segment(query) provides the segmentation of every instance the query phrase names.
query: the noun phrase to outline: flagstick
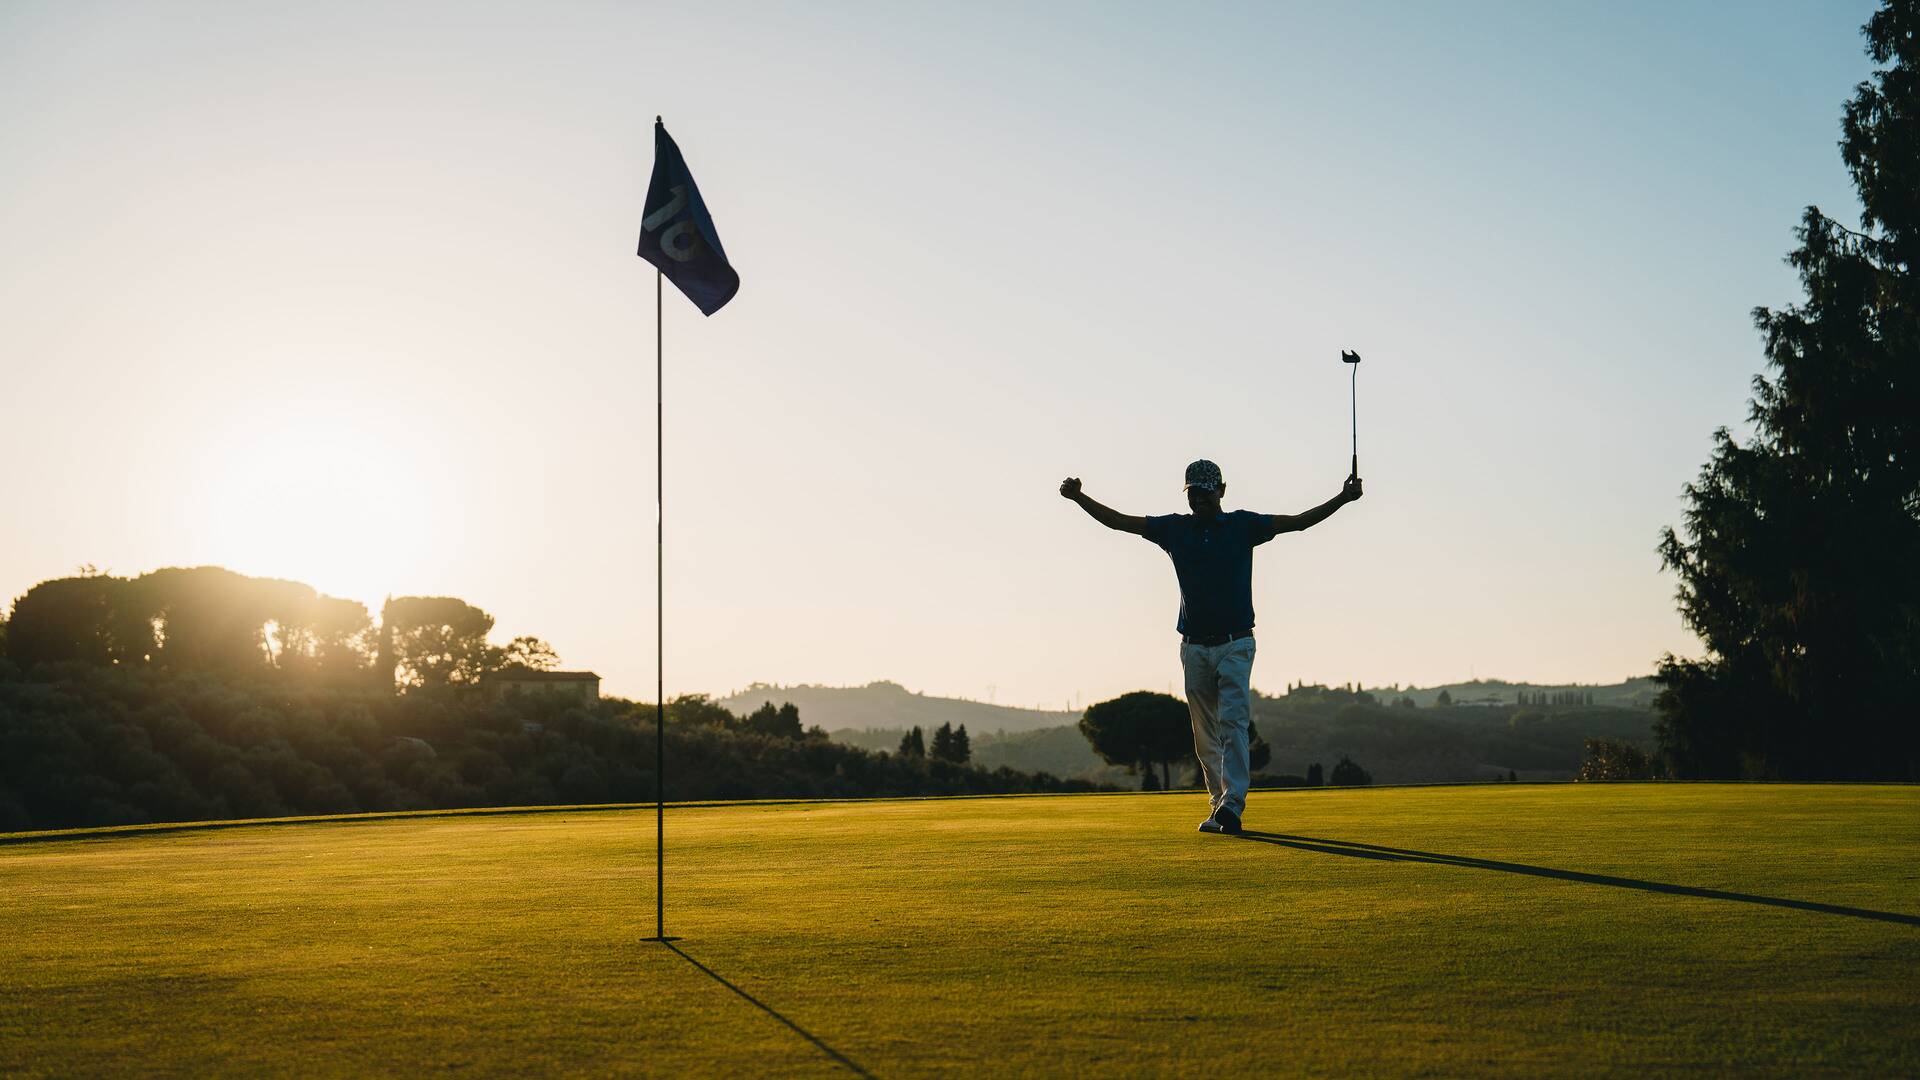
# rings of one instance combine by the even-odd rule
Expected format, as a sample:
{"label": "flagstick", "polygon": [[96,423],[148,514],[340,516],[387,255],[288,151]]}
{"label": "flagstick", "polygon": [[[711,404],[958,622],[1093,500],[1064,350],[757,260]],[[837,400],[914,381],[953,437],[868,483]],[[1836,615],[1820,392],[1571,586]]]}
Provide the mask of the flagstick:
{"label": "flagstick", "polygon": [[657,604],[656,627],[657,660],[656,719],[656,935],[654,939],[663,943],[670,940],[664,932],[664,736],[665,714],[664,687],[664,449],[662,272],[656,271],[656,594]]}

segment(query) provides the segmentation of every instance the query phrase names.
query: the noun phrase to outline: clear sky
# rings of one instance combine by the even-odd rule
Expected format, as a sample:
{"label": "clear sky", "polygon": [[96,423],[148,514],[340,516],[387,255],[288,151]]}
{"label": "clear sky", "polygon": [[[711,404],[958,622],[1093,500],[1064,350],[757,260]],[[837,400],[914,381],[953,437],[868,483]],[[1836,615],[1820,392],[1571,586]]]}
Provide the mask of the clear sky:
{"label": "clear sky", "polygon": [[385,594],[459,595],[496,615],[499,638],[536,633],[620,694],[652,697],[654,641],[654,274],[632,254],[659,112],[682,147],[744,284],[713,319],[667,291],[667,691],[727,692],[751,681],[857,683],[886,677],[927,692],[1054,707],[1177,682],[1176,585],[1166,556],[1140,539],[1103,530],[1056,493],[1063,476],[1130,514],[1181,512],[1182,467],[1202,455],[1223,465],[1230,507],[1294,513],[1335,494],[1349,462],[1346,348],[1358,349],[1362,502],[1256,555],[1260,650],[1253,682],[1615,681],[1698,646],[1680,623],[1654,548],[1720,425],[1740,426],[1761,356],[1749,309],[1795,301],[1790,230],[1810,202],[1850,222],[1856,206],[1835,148],[1842,102],[1870,69],[1858,32],[1870,2],[1537,4],[114,4],[13,0],[0,7],[0,594],[92,564],[119,574],[202,563],[302,581],[377,608]]}

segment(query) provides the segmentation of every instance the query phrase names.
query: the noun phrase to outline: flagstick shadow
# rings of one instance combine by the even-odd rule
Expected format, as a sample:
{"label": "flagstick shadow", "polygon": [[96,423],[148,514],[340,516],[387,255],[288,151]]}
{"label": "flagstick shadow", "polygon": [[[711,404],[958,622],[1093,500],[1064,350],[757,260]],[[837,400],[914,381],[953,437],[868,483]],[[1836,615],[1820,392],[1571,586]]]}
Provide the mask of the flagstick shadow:
{"label": "flagstick shadow", "polygon": [[1240,839],[1312,852],[1381,861],[1420,863],[1496,871],[1665,894],[1688,896],[1782,908],[1920,927],[1920,916],[1626,878],[1545,867],[1336,840],[1249,831],[1239,833]]}
{"label": "flagstick shadow", "polygon": [[779,1022],[813,1045],[837,1063],[859,1076],[874,1080],[873,1074],[819,1038],[691,956],[670,940],[650,939],[658,942],[719,984]]}

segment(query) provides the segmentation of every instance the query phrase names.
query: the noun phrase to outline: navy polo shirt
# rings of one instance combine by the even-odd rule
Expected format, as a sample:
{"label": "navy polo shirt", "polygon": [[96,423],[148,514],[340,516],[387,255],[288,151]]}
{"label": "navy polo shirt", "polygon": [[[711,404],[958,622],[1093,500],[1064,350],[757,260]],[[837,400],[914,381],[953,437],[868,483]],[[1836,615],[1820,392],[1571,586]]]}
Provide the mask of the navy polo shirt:
{"label": "navy polo shirt", "polygon": [[1181,592],[1181,606],[1177,629],[1182,635],[1209,636],[1250,630],[1255,623],[1251,595],[1251,573],[1253,548],[1275,537],[1271,516],[1242,510],[1221,514],[1206,523],[1191,513],[1148,517],[1142,535],[1166,551],[1174,565]]}

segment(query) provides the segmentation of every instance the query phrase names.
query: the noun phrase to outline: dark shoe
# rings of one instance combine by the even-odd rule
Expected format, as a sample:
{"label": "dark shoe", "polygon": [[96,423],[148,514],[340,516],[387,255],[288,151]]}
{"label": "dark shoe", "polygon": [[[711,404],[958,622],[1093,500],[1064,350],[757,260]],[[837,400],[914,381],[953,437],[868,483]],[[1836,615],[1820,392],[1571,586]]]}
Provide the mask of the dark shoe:
{"label": "dark shoe", "polygon": [[1225,831],[1218,821],[1215,818],[1211,817],[1199,824],[1198,831],[1205,833],[1221,833]]}
{"label": "dark shoe", "polygon": [[1222,834],[1237,835],[1242,832],[1241,820],[1233,811],[1223,808],[1215,811],[1212,822]]}

